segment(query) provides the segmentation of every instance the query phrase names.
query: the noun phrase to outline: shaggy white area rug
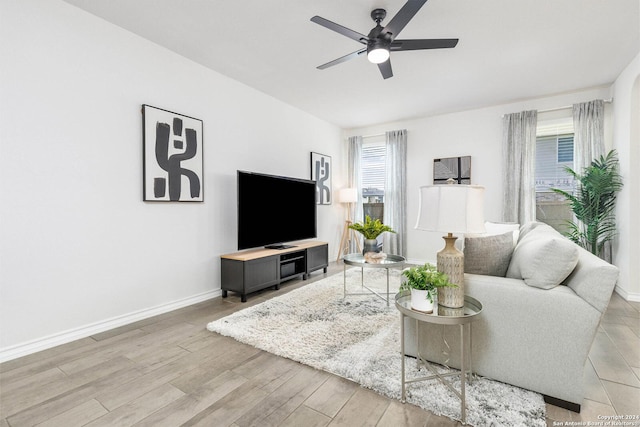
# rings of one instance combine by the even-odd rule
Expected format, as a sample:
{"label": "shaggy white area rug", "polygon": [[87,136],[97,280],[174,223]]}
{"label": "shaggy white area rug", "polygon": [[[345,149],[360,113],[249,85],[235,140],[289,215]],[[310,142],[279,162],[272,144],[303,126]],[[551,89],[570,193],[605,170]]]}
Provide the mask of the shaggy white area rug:
{"label": "shaggy white area rug", "polygon": [[[390,307],[381,299],[372,295],[343,297],[343,274],[337,274],[207,324],[208,329],[271,353],[294,360],[354,381],[383,395],[396,399],[401,399],[401,367],[399,314],[391,297]],[[466,389],[467,423],[476,426],[546,426],[544,401],[541,395],[509,385],[478,377]],[[460,420],[460,400],[437,380],[407,385],[407,401],[436,414]],[[386,289],[386,273],[384,269],[365,269],[365,284],[379,290]],[[348,292],[360,291],[360,269],[347,270]],[[419,367],[415,359],[406,357],[407,378],[425,376],[424,367]],[[390,282],[395,293],[400,282],[400,272],[392,270]],[[453,384],[459,391],[459,380]]]}

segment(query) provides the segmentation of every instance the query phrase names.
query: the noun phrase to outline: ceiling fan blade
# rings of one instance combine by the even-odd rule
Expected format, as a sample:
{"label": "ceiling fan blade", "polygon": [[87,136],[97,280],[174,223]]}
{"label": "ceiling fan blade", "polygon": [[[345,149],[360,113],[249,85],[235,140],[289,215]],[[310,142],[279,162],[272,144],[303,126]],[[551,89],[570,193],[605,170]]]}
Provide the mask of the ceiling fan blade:
{"label": "ceiling fan blade", "polygon": [[384,79],[387,79],[393,76],[392,68],[391,66],[390,59],[388,59],[388,60],[382,63],[378,64],[378,67]]}
{"label": "ceiling fan blade", "polygon": [[390,48],[391,51],[403,51],[414,50],[433,49],[452,48],[456,46],[459,39],[408,39],[406,40],[395,40],[391,43]]}
{"label": "ceiling fan blade", "polygon": [[368,40],[368,37],[362,34],[348,28],[342,26],[319,16],[315,16],[311,18],[311,21],[316,23],[324,27],[354,40],[363,44],[367,44]]}
{"label": "ceiling fan blade", "polygon": [[391,40],[394,40],[400,32],[408,23],[426,2],[428,0],[408,0],[407,2],[392,19],[384,28],[381,33],[389,33]]}
{"label": "ceiling fan blade", "polygon": [[366,52],[366,48],[359,50],[351,53],[319,66],[316,68],[322,70],[341,63],[345,62],[358,56]]}

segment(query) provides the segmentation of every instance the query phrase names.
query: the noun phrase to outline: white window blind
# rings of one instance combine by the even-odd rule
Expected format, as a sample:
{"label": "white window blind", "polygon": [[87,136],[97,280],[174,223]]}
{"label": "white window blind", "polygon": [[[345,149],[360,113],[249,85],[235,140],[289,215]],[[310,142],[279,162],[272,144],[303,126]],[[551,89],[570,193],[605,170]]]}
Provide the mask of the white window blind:
{"label": "white window blind", "polygon": [[568,191],[573,191],[573,179],[571,175],[565,171],[565,167],[573,168],[573,122],[568,120],[557,122],[539,124],[537,129],[536,152],[535,183],[537,192],[550,192],[552,188],[558,188]]}
{"label": "white window blind", "polygon": [[363,144],[362,151],[361,165],[362,171],[362,181],[363,189],[377,189],[384,193],[385,173],[386,143],[380,142]]}

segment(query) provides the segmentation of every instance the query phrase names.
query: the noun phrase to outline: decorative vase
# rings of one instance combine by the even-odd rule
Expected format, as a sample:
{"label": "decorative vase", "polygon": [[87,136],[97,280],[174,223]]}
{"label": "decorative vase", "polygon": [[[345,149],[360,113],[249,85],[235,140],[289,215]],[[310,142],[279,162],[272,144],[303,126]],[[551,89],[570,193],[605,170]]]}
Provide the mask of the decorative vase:
{"label": "decorative vase", "polygon": [[376,239],[364,239],[363,250],[363,255],[367,253],[368,252],[373,252],[377,253],[380,252],[380,248],[378,247],[378,243]]}
{"label": "decorative vase", "polygon": [[460,308],[464,306],[464,296],[465,292],[464,283],[464,254],[454,247],[456,238],[451,233],[443,237],[446,243],[444,248],[437,254],[437,269],[448,276],[449,282],[458,286],[456,287],[450,287],[438,288],[438,304],[445,307],[452,308]]}
{"label": "decorative vase", "polygon": [[411,308],[416,311],[419,311],[425,313],[432,313],[433,309],[434,303],[427,298],[428,294],[428,290],[420,290],[411,288]]}

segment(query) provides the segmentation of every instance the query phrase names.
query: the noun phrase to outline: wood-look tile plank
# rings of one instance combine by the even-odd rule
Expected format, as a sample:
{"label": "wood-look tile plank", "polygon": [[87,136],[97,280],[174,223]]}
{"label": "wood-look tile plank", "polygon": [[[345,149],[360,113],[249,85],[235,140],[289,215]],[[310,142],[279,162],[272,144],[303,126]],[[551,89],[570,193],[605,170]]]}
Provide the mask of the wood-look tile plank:
{"label": "wood-look tile plank", "polygon": [[571,421],[583,421],[588,424],[590,422],[597,422],[603,420],[598,416],[616,415],[616,412],[612,405],[594,401],[587,399],[583,399],[580,413],[571,413]]}
{"label": "wood-look tile plank", "polygon": [[[201,411],[196,415],[186,422],[180,427],[189,427],[196,426],[200,427],[223,426],[228,425],[245,413],[257,405],[267,396],[267,392],[261,389],[253,387],[249,382],[247,382],[221,399]],[[266,425],[262,425],[259,427],[266,427]],[[239,427],[235,422],[233,424]]]}
{"label": "wood-look tile plank", "polygon": [[291,378],[267,396],[258,404],[235,421],[240,427],[253,426],[277,425],[285,419],[326,381],[329,374],[314,369],[304,365],[300,365],[301,367]]}
{"label": "wood-look tile plank", "polygon": [[133,367],[134,363],[126,358],[116,358],[96,367],[78,373],[71,376],[65,382],[56,382],[48,384],[34,391],[33,389],[21,389],[7,396],[3,396],[2,403],[2,412],[11,420],[11,416],[32,406],[46,402],[70,391],[88,384],[100,378],[107,377],[121,370]]}
{"label": "wood-look tile plank", "polygon": [[42,385],[57,381],[65,380],[67,376],[64,372],[57,367],[53,367],[53,368],[41,370],[31,375],[15,377],[11,380],[3,380],[0,384],[0,394],[9,394],[19,389],[23,389],[29,387],[42,387]]}
{"label": "wood-look tile plank", "polygon": [[93,399],[91,399],[69,410],[36,425],[39,427],[58,427],[63,426],[68,427],[83,426],[99,417],[108,413],[108,412],[100,403]]}
{"label": "wood-look tile plank", "polygon": [[329,425],[333,427],[338,427],[343,426],[347,427],[368,426],[375,426],[382,417],[390,404],[390,400],[372,391],[363,388],[359,388],[333,419]]}
{"label": "wood-look tile plank", "polygon": [[95,380],[56,395],[45,401],[32,406],[11,416],[10,419],[12,425],[33,425],[44,421],[56,415],[64,412],[75,407],[78,403],[92,399],[101,391],[108,390],[141,375],[139,367],[132,365]]}
{"label": "wood-look tile plank", "polygon": [[303,404],[321,413],[333,418],[353,395],[358,390],[359,385],[348,380],[335,376],[330,376]]}
{"label": "wood-look tile plank", "polygon": [[603,384],[609,396],[613,407],[618,415],[636,415],[640,414],[640,388],[628,386],[629,385],[603,380]]}
{"label": "wood-look tile plank", "polygon": [[176,400],[137,423],[142,426],[173,426],[182,425],[247,382],[247,379],[230,371],[225,371],[214,379],[204,384],[197,390]]}
{"label": "wood-look tile plank", "polygon": [[181,358],[136,377],[121,381],[117,386],[103,389],[97,393],[96,397],[107,409],[112,410],[158,387],[164,383],[168,383],[185,374],[197,369],[202,365],[216,359],[216,350],[221,351],[219,346],[212,345],[211,347],[202,348],[199,352],[191,353]]}
{"label": "wood-look tile plank", "polygon": [[287,417],[279,426],[284,427],[298,427],[302,426],[307,427],[323,427],[328,425],[332,420],[331,418],[304,405],[300,406]]}
{"label": "wood-look tile plank", "polygon": [[403,404],[393,399],[377,424],[377,427],[394,427],[398,426],[409,427],[415,427],[426,426],[430,417],[429,413],[414,405],[407,403]]}
{"label": "wood-look tile plank", "polygon": [[169,384],[163,384],[163,385],[116,409],[88,424],[87,427],[102,427],[125,426],[130,426],[154,413],[158,410],[184,396],[184,393]]}
{"label": "wood-look tile plank", "polygon": [[589,356],[593,366],[599,378],[614,382],[617,382],[635,387],[640,387],[640,382],[608,336],[603,332],[597,332]]}
{"label": "wood-look tile plank", "polygon": [[633,367],[640,367],[640,339],[628,326],[617,324],[603,324],[602,326],[608,336],[628,364]]}
{"label": "wood-look tile plank", "polygon": [[252,386],[262,389],[269,393],[274,391],[294,376],[303,367],[299,363],[265,352],[260,352],[249,358],[232,370],[237,373],[251,380]]}
{"label": "wood-look tile plank", "polygon": [[[134,330],[123,335],[117,336],[103,342],[97,342],[91,339],[82,340],[83,345],[79,346],[70,346],[66,345],[60,346],[66,351],[61,351],[57,348],[52,350],[51,357],[47,357],[41,356],[30,362],[16,366],[12,369],[4,371],[0,376],[0,383],[31,375],[42,370],[57,367],[63,364],[86,357],[101,357],[96,354],[102,351],[107,351],[121,343],[127,343],[131,338],[139,339],[145,332],[138,330]],[[48,350],[42,353],[47,354]]]}
{"label": "wood-look tile plank", "polygon": [[585,399],[589,399],[593,401],[608,405],[612,404],[611,403],[603,386],[589,359],[586,360],[584,371],[584,385]]}
{"label": "wood-look tile plank", "polygon": [[9,371],[20,369],[24,370],[25,366],[35,365],[44,361],[47,362],[59,355],[79,350],[91,345],[95,344],[96,341],[89,337],[87,337],[45,350],[15,359],[1,363],[0,364],[0,380],[5,378],[4,374]]}
{"label": "wood-look tile plank", "polygon": [[179,377],[172,381],[172,384],[186,393],[191,393],[198,389],[205,383],[215,378],[225,371],[233,369],[247,359],[262,351],[260,350],[240,343],[234,340],[228,338],[223,342],[218,344],[215,351],[215,357],[211,357],[199,364],[192,367],[190,371],[186,372]]}

